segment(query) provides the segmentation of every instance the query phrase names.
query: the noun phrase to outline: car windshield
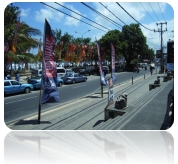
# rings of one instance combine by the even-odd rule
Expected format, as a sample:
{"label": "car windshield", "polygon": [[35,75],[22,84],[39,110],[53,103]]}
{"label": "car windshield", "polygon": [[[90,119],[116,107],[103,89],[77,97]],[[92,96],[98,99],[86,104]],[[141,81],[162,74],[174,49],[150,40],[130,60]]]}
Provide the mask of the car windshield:
{"label": "car windshield", "polygon": [[74,71],[71,70],[66,70],[66,73],[70,73]]}
{"label": "car windshield", "polygon": [[78,69],[83,72],[86,70],[84,69]]}
{"label": "car windshield", "polygon": [[65,73],[65,70],[63,69],[57,69],[57,73]]}
{"label": "car windshield", "polygon": [[67,77],[73,77],[73,74],[69,73],[69,74],[64,75]]}

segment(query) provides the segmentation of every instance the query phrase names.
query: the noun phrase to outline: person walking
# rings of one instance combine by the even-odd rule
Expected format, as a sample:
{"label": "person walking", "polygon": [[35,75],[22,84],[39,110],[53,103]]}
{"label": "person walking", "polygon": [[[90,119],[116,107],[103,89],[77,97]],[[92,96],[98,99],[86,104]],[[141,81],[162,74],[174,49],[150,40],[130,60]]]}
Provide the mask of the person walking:
{"label": "person walking", "polygon": [[6,71],[5,73],[4,71],[4,80],[8,80],[7,75]]}
{"label": "person walking", "polygon": [[9,71],[8,71],[7,75],[7,79],[11,80],[11,75]]}
{"label": "person walking", "polygon": [[16,79],[19,83],[20,79],[20,76],[19,71],[17,71],[16,75]]}
{"label": "person walking", "polygon": [[150,64],[150,72],[152,76],[153,68]]}

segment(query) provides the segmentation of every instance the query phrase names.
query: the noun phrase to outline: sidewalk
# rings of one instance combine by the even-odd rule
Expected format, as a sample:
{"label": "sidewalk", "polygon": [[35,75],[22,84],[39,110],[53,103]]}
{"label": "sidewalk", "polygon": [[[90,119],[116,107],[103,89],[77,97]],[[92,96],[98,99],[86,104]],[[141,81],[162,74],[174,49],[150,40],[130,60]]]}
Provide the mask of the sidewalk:
{"label": "sidewalk", "polygon": [[[104,91],[103,97],[101,97],[100,88],[99,91],[93,94],[64,104],[51,109],[49,111],[41,113],[40,125],[38,122],[38,115],[20,120],[14,124],[9,126],[10,129],[15,130],[94,130],[98,126],[110,122],[110,124],[121,121],[122,125],[119,125],[116,123],[110,128],[107,130],[114,129],[123,129],[121,130],[130,129],[137,130],[141,129],[145,130],[154,129],[160,130],[162,127],[163,129],[171,125],[162,126],[166,119],[169,124],[171,119],[169,114],[167,105],[168,101],[168,96],[173,87],[173,79],[167,82],[163,82],[162,78],[160,79],[161,83],[160,82],[161,86],[149,92],[149,84],[153,84],[156,79],[157,81],[157,76],[161,76],[166,74],[157,74],[155,73],[151,76],[150,74],[145,76],[145,80],[143,76],[142,76],[134,80],[132,85],[132,81],[127,81],[121,84],[114,87],[115,101],[118,96],[124,93],[128,93],[128,109],[130,110],[126,115],[112,119],[108,121],[104,122],[104,110],[108,102],[108,90]],[[139,102],[143,103],[138,107],[140,108],[132,110],[133,104]],[[158,121],[153,122],[154,118],[158,116],[161,110],[161,117],[159,117]],[[151,98],[147,101],[147,95],[152,93]],[[144,107],[142,110],[141,105]],[[152,110],[149,111],[150,107]],[[149,113],[149,118],[147,117]],[[144,96],[145,100],[143,101]],[[151,111],[154,110],[155,112]],[[144,111],[147,110],[147,112]]]}

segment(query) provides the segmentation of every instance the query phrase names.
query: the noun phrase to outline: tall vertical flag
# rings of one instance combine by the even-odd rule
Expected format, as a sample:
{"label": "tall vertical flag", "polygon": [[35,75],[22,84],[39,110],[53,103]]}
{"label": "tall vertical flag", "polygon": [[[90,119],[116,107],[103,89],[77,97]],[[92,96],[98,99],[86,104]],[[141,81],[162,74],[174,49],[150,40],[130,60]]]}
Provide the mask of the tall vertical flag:
{"label": "tall vertical flag", "polygon": [[54,52],[55,44],[54,38],[52,33],[51,28],[47,20],[45,18],[44,35],[43,48],[42,67],[42,79],[43,93],[41,102],[42,104],[46,103],[55,102],[59,102],[59,95],[57,83],[57,71],[56,67],[55,56]]}
{"label": "tall vertical flag", "polygon": [[101,58],[100,51],[100,43],[99,45],[98,41],[96,41],[98,53],[98,58],[99,68],[100,72],[101,82],[102,85],[106,85],[107,84],[105,79],[103,70]]}
{"label": "tall vertical flag", "polygon": [[14,30],[14,35],[11,47],[11,51],[15,53],[16,53],[17,37],[18,28],[20,27],[20,18],[18,18],[18,19],[15,31]]}
{"label": "tall vertical flag", "polygon": [[111,75],[113,82],[116,81],[115,70],[115,50],[113,45],[111,42],[110,46],[111,44],[111,56],[112,70]]}

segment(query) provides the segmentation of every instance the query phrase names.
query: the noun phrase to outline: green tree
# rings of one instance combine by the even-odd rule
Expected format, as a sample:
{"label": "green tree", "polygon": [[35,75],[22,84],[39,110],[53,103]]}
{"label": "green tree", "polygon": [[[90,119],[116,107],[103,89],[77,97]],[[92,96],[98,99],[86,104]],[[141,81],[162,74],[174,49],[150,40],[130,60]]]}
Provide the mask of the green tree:
{"label": "green tree", "polygon": [[138,56],[142,51],[146,44],[146,38],[143,34],[141,30],[141,29],[138,24],[129,24],[131,25],[127,25],[123,26],[122,31],[122,32],[119,37],[120,41],[121,41],[120,50],[120,51],[124,57],[126,61],[126,67],[128,68],[132,61],[132,60],[136,61],[133,59],[138,59]]}
{"label": "green tree", "polygon": [[121,45],[119,38],[119,36],[121,32],[118,30],[112,30],[110,31],[103,36],[101,37],[103,38],[99,39],[99,44],[100,42],[101,49],[104,48],[104,50],[107,54],[106,60],[109,60],[110,62],[111,58],[111,47],[110,43],[112,42],[112,45],[113,43],[115,49],[116,59],[118,59],[120,55],[120,43]]}
{"label": "green tree", "polygon": [[4,38],[7,37],[9,46],[9,50],[6,54],[5,52],[5,67],[6,69],[7,59],[9,58],[14,62],[19,62],[23,60],[21,59],[26,59],[26,61],[29,60],[29,62],[34,59],[27,55],[26,52],[29,48],[35,48],[39,45],[39,41],[36,39],[31,37],[34,36],[41,35],[41,31],[37,29],[31,27],[24,22],[20,22],[20,26],[18,29],[17,34],[17,38],[16,51],[15,55],[11,50],[10,47],[11,47],[14,35],[14,32],[16,28],[18,21],[18,17],[20,16],[20,12],[18,7],[13,6],[13,3],[12,3],[5,8],[4,17]]}

